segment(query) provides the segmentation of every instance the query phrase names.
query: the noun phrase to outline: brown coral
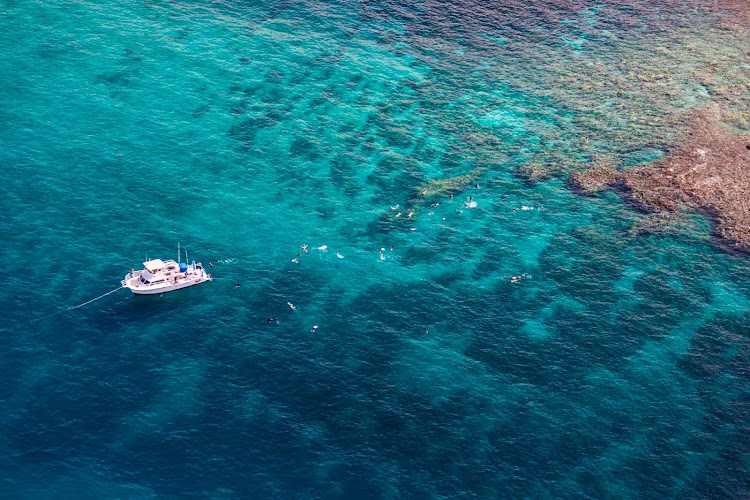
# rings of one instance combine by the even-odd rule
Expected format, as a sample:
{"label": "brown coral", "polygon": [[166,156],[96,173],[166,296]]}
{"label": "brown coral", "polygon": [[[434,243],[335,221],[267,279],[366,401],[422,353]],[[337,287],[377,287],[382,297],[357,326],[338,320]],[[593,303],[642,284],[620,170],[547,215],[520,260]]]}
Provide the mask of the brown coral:
{"label": "brown coral", "polygon": [[571,174],[569,181],[575,190],[587,194],[591,194],[611,187],[621,180],[622,176],[609,161],[602,159],[597,159],[590,168]]}
{"label": "brown coral", "polygon": [[624,172],[623,181],[629,197],[645,208],[652,211],[671,210],[681,206],[703,209],[714,215],[717,223],[716,234],[736,247],[750,250],[750,135],[735,133],[721,126],[719,112],[716,108],[705,108],[689,112],[687,118],[692,127],[680,145],[664,159],[649,165],[629,169]]}

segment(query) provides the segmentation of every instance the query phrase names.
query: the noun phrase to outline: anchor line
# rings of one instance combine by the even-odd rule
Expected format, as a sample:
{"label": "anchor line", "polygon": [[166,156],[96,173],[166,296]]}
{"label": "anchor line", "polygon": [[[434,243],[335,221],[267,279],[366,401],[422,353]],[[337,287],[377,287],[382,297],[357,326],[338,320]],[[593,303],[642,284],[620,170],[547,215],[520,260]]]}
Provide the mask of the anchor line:
{"label": "anchor line", "polygon": [[64,310],[66,311],[76,309],[95,301],[100,299],[108,295],[120,290],[120,289],[125,288],[125,286],[121,286],[117,288],[100,296],[83,303],[76,306],[70,307]]}
{"label": "anchor line", "polygon": [[121,286],[96,298],[83,303],[76,306],[70,307],[53,312],[45,315],[30,319],[27,324],[29,324],[54,316],[58,315],[71,310],[76,309],[95,301],[100,299],[121,289],[126,287]]}

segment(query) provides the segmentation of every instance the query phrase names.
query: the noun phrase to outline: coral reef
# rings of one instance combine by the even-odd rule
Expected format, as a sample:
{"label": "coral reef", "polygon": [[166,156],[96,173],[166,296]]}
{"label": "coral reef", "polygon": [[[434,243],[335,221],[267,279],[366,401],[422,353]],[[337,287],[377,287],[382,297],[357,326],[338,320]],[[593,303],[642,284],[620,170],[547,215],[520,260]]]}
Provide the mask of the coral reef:
{"label": "coral reef", "polygon": [[690,219],[684,215],[676,212],[668,212],[664,211],[647,215],[638,220],[631,225],[626,232],[627,236],[632,238],[647,235],[676,236],[685,236],[694,230],[694,225]]}
{"label": "coral reef", "polygon": [[535,184],[546,180],[553,176],[555,169],[553,168],[547,167],[534,163],[527,163],[517,167],[514,172],[515,175],[530,184]]}
{"label": "coral reef", "polygon": [[418,198],[409,202],[413,205],[423,205],[432,198],[448,196],[449,193],[454,193],[462,191],[476,181],[482,173],[482,169],[476,168],[465,174],[439,179],[431,179],[420,185],[415,190]]}
{"label": "coral reef", "polygon": [[611,187],[622,179],[621,173],[617,171],[610,161],[599,157],[590,168],[582,171],[574,172],[569,178],[569,182],[574,189],[580,193],[589,194],[604,190]]}
{"label": "coral reef", "polygon": [[630,168],[623,172],[623,183],[628,197],[649,211],[673,210],[682,206],[705,210],[714,216],[716,224],[716,234],[732,246],[750,251],[750,134],[735,133],[720,124],[720,111],[715,107],[689,111],[685,120],[692,125],[690,131],[676,148],[664,159],[645,166]]}

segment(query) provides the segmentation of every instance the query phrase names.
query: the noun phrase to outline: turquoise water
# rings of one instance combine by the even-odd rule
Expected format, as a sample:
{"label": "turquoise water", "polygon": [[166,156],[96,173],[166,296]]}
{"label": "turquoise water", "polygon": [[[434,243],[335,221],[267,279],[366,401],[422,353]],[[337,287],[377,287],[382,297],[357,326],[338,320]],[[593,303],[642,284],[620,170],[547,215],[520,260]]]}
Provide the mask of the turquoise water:
{"label": "turquoise water", "polygon": [[[512,1],[489,4],[326,2],[8,2],[0,10],[0,191],[0,255],[4,264],[0,438],[1,496],[32,498],[144,498],[161,497],[356,498],[467,497],[584,498],[741,497],[750,494],[748,447],[750,260],[726,252],[713,240],[710,223],[695,213],[673,228],[645,230],[651,218],[628,207],[614,192],[584,198],[569,191],[564,174],[605,153],[627,166],[663,156],[674,134],[659,118],[708,100],[693,72],[734,35],[720,31],[703,32],[719,21],[691,7],[634,11],[624,2],[573,2],[567,8],[544,2],[522,12]],[[107,292],[148,257],[175,258],[177,240],[197,261],[211,262],[214,282],[158,297],[134,297],[125,289],[79,309],[64,310]],[[609,89],[627,72],[616,64],[647,64],[673,64],[668,98],[648,86],[618,99]],[[530,184],[513,173],[529,161],[565,167],[543,183]],[[435,182],[467,174],[448,189],[434,192]],[[602,86],[586,76],[602,71]]]}

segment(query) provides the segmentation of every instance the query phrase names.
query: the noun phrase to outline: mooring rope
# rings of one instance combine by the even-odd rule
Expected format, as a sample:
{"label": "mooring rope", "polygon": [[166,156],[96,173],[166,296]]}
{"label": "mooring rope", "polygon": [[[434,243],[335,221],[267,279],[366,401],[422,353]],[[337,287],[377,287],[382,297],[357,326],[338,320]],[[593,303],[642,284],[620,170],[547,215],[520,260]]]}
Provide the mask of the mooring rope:
{"label": "mooring rope", "polygon": [[122,286],[104,294],[100,296],[78,305],[59,310],[45,315],[30,319],[28,322],[29,324],[38,321],[54,316],[58,315],[71,310],[76,309],[95,301],[100,299],[121,289],[126,287]]}
{"label": "mooring rope", "polygon": [[76,306],[70,307],[66,309],[64,311],[76,309],[95,301],[100,299],[121,289],[126,287],[125,286],[121,286],[117,288],[100,296],[83,303]]}

